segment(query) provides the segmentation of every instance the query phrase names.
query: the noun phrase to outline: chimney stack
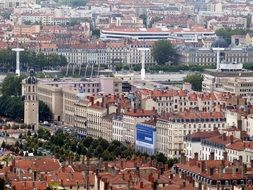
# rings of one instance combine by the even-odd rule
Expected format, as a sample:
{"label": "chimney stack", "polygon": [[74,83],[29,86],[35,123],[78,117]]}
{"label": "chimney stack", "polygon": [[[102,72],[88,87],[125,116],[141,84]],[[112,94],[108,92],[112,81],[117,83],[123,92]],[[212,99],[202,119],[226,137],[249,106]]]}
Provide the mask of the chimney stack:
{"label": "chimney stack", "polygon": [[227,137],[225,133],[223,133],[222,136],[222,140],[225,141],[226,141]]}
{"label": "chimney stack", "polygon": [[214,160],[214,156],[215,158],[214,153],[215,152],[210,152],[209,160],[210,158],[210,160]]}
{"label": "chimney stack", "polygon": [[242,165],[243,163],[243,158],[240,154],[239,159],[239,164]]}
{"label": "chimney stack", "polygon": [[228,154],[225,150],[225,152],[223,152],[223,158],[226,162],[228,159]]}
{"label": "chimney stack", "polygon": [[194,154],[194,159],[197,160],[198,160],[198,153],[196,151]]}
{"label": "chimney stack", "polygon": [[200,164],[200,173],[204,173],[206,169],[206,164],[204,160],[202,160]]}
{"label": "chimney stack", "polygon": [[231,136],[230,134],[230,144],[233,144],[233,139],[234,139],[232,134]]}
{"label": "chimney stack", "polygon": [[250,165],[252,169],[253,167],[253,160],[250,160]]}
{"label": "chimney stack", "polygon": [[143,189],[144,188],[144,184],[142,180],[140,183],[140,188]]}

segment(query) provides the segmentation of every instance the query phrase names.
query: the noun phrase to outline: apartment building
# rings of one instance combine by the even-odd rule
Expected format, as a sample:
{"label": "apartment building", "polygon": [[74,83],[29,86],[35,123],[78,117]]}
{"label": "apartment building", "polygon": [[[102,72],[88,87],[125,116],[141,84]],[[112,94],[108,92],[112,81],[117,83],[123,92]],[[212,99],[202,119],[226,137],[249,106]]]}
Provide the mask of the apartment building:
{"label": "apartment building", "polygon": [[239,190],[248,189],[252,188],[252,183],[251,174],[249,173],[250,169],[247,165],[243,163],[241,159],[232,161],[232,163],[228,161],[226,155],[223,156],[221,160],[216,160],[212,152],[210,159],[206,160],[198,161],[198,154],[196,154],[194,159],[187,161],[185,155],[181,155],[181,162],[175,165],[175,169],[177,174],[179,174],[181,180],[185,181],[185,185],[189,181],[191,181],[192,188],[202,190],[206,189],[210,190],[225,189],[235,189]]}
{"label": "apartment building", "polygon": [[201,145],[201,159],[206,160],[210,158],[211,153],[213,153],[214,158],[217,160],[222,160],[223,156],[223,152],[227,151],[226,150],[226,147],[234,143],[234,142],[241,141],[241,140],[233,136],[234,135],[227,136],[226,133],[224,133],[222,134],[208,138],[202,140]]}
{"label": "apartment building", "polygon": [[113,118],[112,131],[112,139],[115,140],[122,142],[124,142],[124,125],[122,115],[117,115]]}
{"label": "apartment building", "polygon": [[216,128],[221,129],[226,129],[226,119],[223,113],[218,111],[214,112],[202,112],[196,111],[190,110],[192,111],[185,111],[177,113],[170,113],[164,114],[157,119],[156,132],[157,130],[157,151],[163,153],[169,157],[179,157],[184,148],[183,140],[185,135],[191,134],[198,131],[212,131]]}
{"label": "apartment building", "polygon": [[[184,90],[156,90],[152,91],[141,92],[142,94],[141,103],[141,107],[144,109],[150,110],[155,109],[157,110],[158,114],[162,114],[164,112],[180,112],[186,110],[192,109],[196,109],[202,111],[213,111],[217,108],[216,107],[227,103],[227,99],[228,100],[232,98],[232,96],[224,93],[201,93]],[[231,103],[233,102],[232,100]]]}
{"label": "apartment building", "polygon": [[103,117],[102,118],[101,124],[102,134],[103,135],[102,138],[103,138],[109,142],[111,142],[113,139],[113,119],[116,115],[116,113],[112,113]]}
{"label": "apartment building", "polygon": [[202,83],[202,88],[204,92],[227,92],[232,93],[245,99],[247,99],[247,101],[252,101],[253,92],[252,91],[253,79],[252,81],[253,73],[253,72],[245,70],[242,70],[242,65],[239,70],[225,70],[221,71],[213,70],[206,70],[205,74],[204,75],[204,79]]}
{"label": "apartment building", "polygon": [[124,131],[123,135],[124,141],[129,143],[131,144],[135,144],[135,134],[136,124],[142,122],[149,120],[155,117],[156,117],[157,114],[155,110],[144,110],[135,109],[131,110],[127,110],[123,115],[123,119],[122,117]]}
{"label": "apartment building", "polygon": [[62,121],[63,111],[63,106],[62,101],[63,103],[63,97],[62,88],[55,86],[48,85],[43,83],[38,83],[37,87],[38,89],[37,94],[38,92],[38,98],[39,100],[44,102],[49,108],[53,114],[54,120],[58,121]]}
{"label": "apartment building", "polygon": [[40,48],[37,50],[47,54],[56,53],[66,57],[68,63],[77,64],[100,64],[111,65],[120,63],[130,65],[141,64],[141,53],[137,48],[146,47],[151,49],[145,52],[145,62],[148,66],[155,63],[151,50],[152,48],[152,43],[144,42],[133,41],[128,43],[123,40],[122,41],[101,43],[86,43],[79,45],[68,45],[60,46],[56,49],[44,48]]}
{"label": "apartment building", "polygon": [[219,135],[220,135],[219,131],[217,130],[213,130],[215,131],[198,131],[191,134],[186,135],[184,138],[184,153],[186,157],[187,160],[193,159],[195,154],[197,153],[199,155],[199,159],[201,159],[202,150],[201,141],[204,139]]}
{"label": "apartment building", "polygon": [[106,108],[106,104],[105,106],[102,102],[97,101],[87,108],[87,126],[86,131],[87,129],[87,135],[91,136],[96,138],[104,136],[104,135],[102,132],[102,118],[108,114],[109,110],[108,109],[110,108]]}
{"label": "apartment building", "polygon": [[87,100],[81,99],[79,99],[79,100],[75,102],[74,107],[75,107],[74,118],[74,126],[77,131],[77,133],[81,136],[86,136],[87,134],[87,120],[88,122],[87,115],[87,107],[91,105],[94,97],[90,97],[92,98]]}
{"label": "apartment building", "polygon": [[62,97],[63,115],[62,115],[64,123],[67,124],[71,125],[72,124],[75,122],[74,113],[75,115],[75,103],[78,99],[77,95],[79,92],[79,90],[75,89],[63,88],[62,91]]}

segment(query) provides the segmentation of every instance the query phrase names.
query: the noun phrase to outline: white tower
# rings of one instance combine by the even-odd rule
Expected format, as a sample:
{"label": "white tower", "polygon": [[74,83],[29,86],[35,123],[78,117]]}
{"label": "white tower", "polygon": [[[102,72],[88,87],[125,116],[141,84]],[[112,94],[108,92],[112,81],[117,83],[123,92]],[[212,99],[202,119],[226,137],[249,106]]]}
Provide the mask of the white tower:
{"label": "white tower", "polygon": [[150,49],[148,48],[138,48],[138,52],[139,50],[141,54],[141,61],[142,65],[141,72],[141,79],[144,80],[145,80],[145,56],[146,52],[150,51]]}
{"label": "white tower", "polygon": [[16,73],[19,77],[20,75],[20,52],[25,50],[21,48],[13,48],[12,51],[16,52]]}
{"label": "white tower", "polygon": [[224,51],[225,49],[226,48],[215,47],[211,49],[213,49],[213,51],[216,51],[216,60],[217,58],[216,63],[216,70],[220,70],[221,57],[220,56],[221,51]]}

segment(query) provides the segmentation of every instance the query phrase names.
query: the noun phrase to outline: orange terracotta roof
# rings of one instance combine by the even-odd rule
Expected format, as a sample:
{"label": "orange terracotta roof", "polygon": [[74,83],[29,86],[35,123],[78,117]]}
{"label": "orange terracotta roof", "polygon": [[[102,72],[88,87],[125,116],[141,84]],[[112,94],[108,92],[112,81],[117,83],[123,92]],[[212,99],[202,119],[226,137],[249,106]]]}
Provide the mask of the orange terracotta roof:
{"label": "orange terracotta roof", "polygon": [[46,189],[48,185],[47,186],[47,182],[43,181],[15,181],[13,182],[12,183],[12,187],[16,190],[30,190],[35,189],[40,190],[44,190]]}

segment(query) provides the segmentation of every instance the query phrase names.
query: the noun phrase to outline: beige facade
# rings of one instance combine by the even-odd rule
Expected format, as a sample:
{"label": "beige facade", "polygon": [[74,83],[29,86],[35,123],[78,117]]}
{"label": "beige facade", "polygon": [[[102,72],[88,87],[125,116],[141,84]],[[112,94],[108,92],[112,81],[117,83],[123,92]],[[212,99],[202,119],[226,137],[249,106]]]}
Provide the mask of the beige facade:
{"label": "beige facade", "polygon": [[253,89],[252,91],[253,83],[253,72],[248,71],[228,72],[224,71],[224,72],[213,70],[215,71],[209,71],[204,74],[204,79],[202,83],[202,90],[205,92],[228,92],[244,98],[248,100],[248,101],[252,101],[253,99]]}
{"label": "beige facade", "polygon": [[13,34],[16,35],[20,34],[25,35],[31,35],[37,33],[41,32],[40,31],[40,25],[15,25],[13,30]]}
{"label": "beige facade", "polygon": [[113,138],[112,135],[113,119],[113,117],[116,115],[113,113],[108,115],[107,115],[102,118],[102,121],[101,126],[103,137],[101,138],[103,138],[109,142],[111,142]]}
{"label": "beige facade", "polygon": [[79,91],[74,89],[64,88],[62,89],[63,97],[62,101],[63,107],[63,119],[64,123],[71,125],[73,125],[75,121],[74,117],[75,111],[75,103],[77,100],[77,95]]}
{"label": "beige facade", "polygon": [[31,125],[35,127],[38,127],[39,121],[39,103],[37,95],[37,79],[31,76],[29,77],[23,81],[24,83],[25,98],[24,105],[24,123],[28,125]]}
{"label": "beige facade", "polygon": [[226,127],[226,121],[224,115],[220,112],[181,112],[181,113],[169,115],[170,114],[158,118],[156,127],[157,131],[157,151],[163,153],[167,156],[172,158],[173,157],[179,157],[184,148],[183,139],[187,134],[191,134],[198,131],[198,130],[203,131],[213,131],[214,128],[225,129]]}
{"label": "beige facade", "polygon": [[38,83],[38,92],[37,92],[39,100],[44,102],[49,107],[53,114],[54,120],[60,121],[62,120],[63,108],[63,96],[62,89],[59,87],[52,86],[42,83]]}

